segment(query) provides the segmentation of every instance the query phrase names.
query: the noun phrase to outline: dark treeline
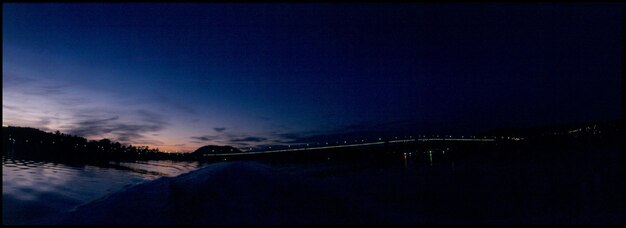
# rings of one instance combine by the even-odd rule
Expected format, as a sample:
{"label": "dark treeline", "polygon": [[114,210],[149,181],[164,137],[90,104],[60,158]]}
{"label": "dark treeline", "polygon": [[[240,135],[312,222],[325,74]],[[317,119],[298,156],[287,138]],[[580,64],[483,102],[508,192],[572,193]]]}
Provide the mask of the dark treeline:
{"label": "dark treeline", "polygon": [[118,142],[113,142],[109,139],[95,140],[88,140],[82,137],[65,134],[59,132],[51,133],[32,128],[20,127],[2,127],[2,135],[3,155],[23,158],[42,159],[69,162],[100,162],[117,161],[140,160],[158,160],[162,159],[175,160],[188,160],[195,159],[190,154],[174,153],[165,153],[158,150],[144,146],[123,145]]}

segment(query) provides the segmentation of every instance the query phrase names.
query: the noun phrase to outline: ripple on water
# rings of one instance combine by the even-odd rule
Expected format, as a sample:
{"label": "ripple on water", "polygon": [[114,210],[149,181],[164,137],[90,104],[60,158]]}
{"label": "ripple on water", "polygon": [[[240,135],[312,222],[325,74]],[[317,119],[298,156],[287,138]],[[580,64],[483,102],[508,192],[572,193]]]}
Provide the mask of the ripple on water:
{"label": "ripple on water", "polygon": [[67,165],[60,163],[12,159],[3,157],[3,224],[28,224],[44,217],[48,217],[73,209],[78,206],[143,182],[155,179],[162,176],[176,176],[204,166],[197,163],[165,161],[153,161],[133,163],[115,163],[110,166],[104,167],[87,165],[83,166]]}

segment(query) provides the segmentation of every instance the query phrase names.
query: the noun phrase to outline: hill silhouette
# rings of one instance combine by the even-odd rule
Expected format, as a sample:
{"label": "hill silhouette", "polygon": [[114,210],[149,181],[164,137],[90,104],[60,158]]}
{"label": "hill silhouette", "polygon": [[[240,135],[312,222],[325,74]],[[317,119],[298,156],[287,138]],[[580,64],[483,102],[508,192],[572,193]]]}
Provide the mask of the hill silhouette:
{"label": "hill silhouette", "polygon": [[242,152],[242,151],[238,149],[231,146],[225,146],[211,145],[207,145],[202,147],[201,147],[194,151],[192,154],[201,156],[207,154],[214,154],[233,153],[238,153]]}

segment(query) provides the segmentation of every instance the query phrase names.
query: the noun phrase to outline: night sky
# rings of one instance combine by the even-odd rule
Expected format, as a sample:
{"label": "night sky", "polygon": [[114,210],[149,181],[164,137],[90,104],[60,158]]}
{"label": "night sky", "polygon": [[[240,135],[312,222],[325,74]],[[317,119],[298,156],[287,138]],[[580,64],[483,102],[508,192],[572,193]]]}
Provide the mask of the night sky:
{"label": "night sky", "polygon": [[527,127],[589,121],[617,119],[619,115],[620,89],[621,5],[565,4],[402,4],[396,5],[374,4],[76,4],[3,4],[3,69],[3,125],[33,127],[48,131],[59,131],[94,139],[107,138],[129,144],[156,147],[162,150],[191,151],[206,144],[229,145],[244,148],[262,145],[306,142],[322,135],[351,134],[359,136],[417,134],[473,134],[494,128]]}

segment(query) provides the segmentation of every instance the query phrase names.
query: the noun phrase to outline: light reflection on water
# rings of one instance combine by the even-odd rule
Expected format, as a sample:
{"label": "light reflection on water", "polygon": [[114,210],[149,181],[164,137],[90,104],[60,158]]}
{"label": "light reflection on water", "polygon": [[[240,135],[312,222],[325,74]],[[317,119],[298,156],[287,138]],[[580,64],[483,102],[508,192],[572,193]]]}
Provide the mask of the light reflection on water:
{"label": "light reflection on water", "polygon": [[163,176],[176,176],[199,168],[205,165],[195,162],[161,161],[111,162],[107,167],[101,167],[89,165],[72,165],[49,162],[13,159],[2,157],[3,188],[3,224],[14,224],[35,223],[41,219],[74,209],[79,206],[118,191],[146,181],[153,180]]}
{"label": "light reflection on water", "polygon": [[[552,223],[560,221],[576,221],[584,223],[591,221],[615,221],[623,223],[623,216],[613,216],[623,212],[615,211],[623,193],[622,176],[618,175],[621,149],[594,149],[587,152],[569,152],[568,157],[549,160],[538,160],[531,156],[524,159],[458,159],[454,150],[438,149],[396,151],[378,159],[345,157],[311,161],[269,160],[263,161],[280,171],[285,171],[313,186],[318,186],[354,203],[386,213],[396,223],[438,222],[437,218],[455,218],[457,223],[468,222],[501,221],[515,223],[527,221],[534,223]],[[107,167],[79,166],[3,158],[3,224],[35,223],[39,219],[52,216],[135,184],[165,176],[174,176],[205,166],[195,162],[149,161],[141,162],[110,162]],[[578,221],[571,218],[583,218]]]}

